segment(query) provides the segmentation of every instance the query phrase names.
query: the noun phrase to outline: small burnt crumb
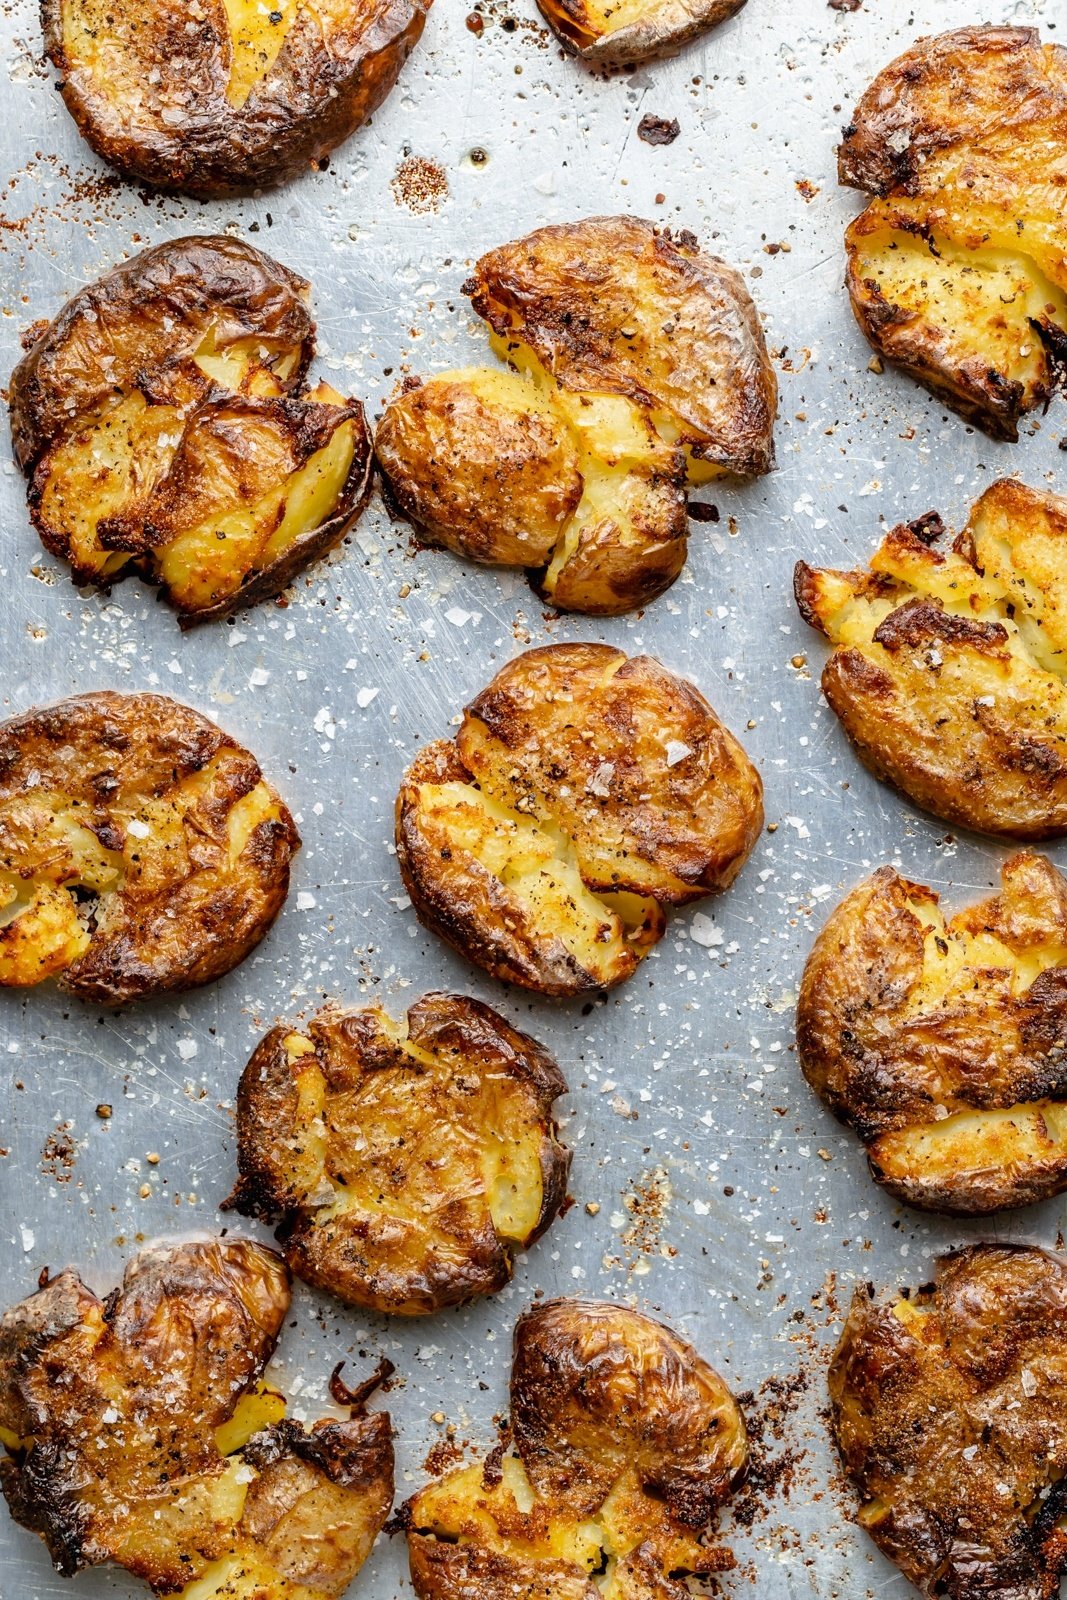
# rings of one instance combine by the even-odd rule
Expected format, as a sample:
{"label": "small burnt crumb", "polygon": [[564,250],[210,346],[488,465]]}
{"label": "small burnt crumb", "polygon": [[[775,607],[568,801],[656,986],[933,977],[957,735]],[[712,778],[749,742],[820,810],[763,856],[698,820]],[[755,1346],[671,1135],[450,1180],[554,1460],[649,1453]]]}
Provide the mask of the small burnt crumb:
{"label": "small burnt crumb", "polygon": [[810,180],[805,178],[796,181],[795,186],[797,190],[805,201],[810,202],[820,193],[820,187]]}
{"label": "small burnt crumb", "polygon": [[58,1183],[69,1183],[77,1149],[70,1132],[71,1123],[67,1122],[59,1125],[48,1135],[42,1148],[41,1169],[44,1174],[51,1177]]}
{"label": "small burnt crumb", "polygon": [[472,11],[466,18],[466,28],[473,34],[480,36],[484,31],[484,18],[478,11]]}
{"label": "small burnt crumb", "polygon": [[483,147],[475,147],[469,153],[469,159],[474,166],[483,166],[489,161],[488,153]]}
{"label": "small burnt crumb", "polygon": [[645,143],[655,146],[669,145],[679,136],[680,126],[677,119],[667,119],[647,114],[640,119],[637,131],[639,138]]}
{"label": "small burnt crumb", "polygon": [[720,519],[720,514],[717,505],[691,501],[688,506],[688,514],[691,520],[698,522],[717,523]]}
{"label": "small burnt crumb", "polygon": [[862,0],[827,0],[830,9],[844,13],[853,13],[862,9]]}
{"label": "small burnt crumb", "polygon": [[408,155],[400,163],[391,182],[392,193],[396,202],[416,214],[436,212],[449,191],[445,168],[438,162],[426,157]]}
{"label": "small burnt crumb", "polygon": [[109,1120],[113,1113],[113,1109],[111,1105],[107,1103],[99,1103],[96,1108],[96,1116],[102,1120]]}
{"label": "small burnt crumb", "polygon": [[464,1458],[464,1451],[454,1440],[454,1430],[450,1429],[448,1434],[434,1443],[427,1454],[423,1463],[424,1470],[431,1476],[435,1478],[442,1476],[448,1470],[462,1462]]}

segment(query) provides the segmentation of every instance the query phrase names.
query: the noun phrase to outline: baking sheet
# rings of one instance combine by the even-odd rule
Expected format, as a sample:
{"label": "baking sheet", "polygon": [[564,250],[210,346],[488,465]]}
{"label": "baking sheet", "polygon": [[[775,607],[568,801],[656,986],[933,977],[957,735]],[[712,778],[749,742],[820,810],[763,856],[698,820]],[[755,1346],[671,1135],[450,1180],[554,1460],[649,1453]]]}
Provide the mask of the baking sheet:
{"label": "baking sheet", "polygon": [[[0,665],[3,715],[89,687],[166,691],[210,713],[254,750],[295,811],[305,840],[286,911],[260,950],[223,982],[169,1003],[104,1013],[46,991],[0,995],[4,1104],[0,1188],[4,1300],[30,1292],[41,1268],[78,1264],[95,1287],[108,1288],[140,1241],[177,1230],[214,1229],[234,1174],[233,1097],[240,1070],[265,1027],[322,1003],[377,998],[395,1010],[442,985],[484,998],[555,1051],[573,1090],[565,1112],[576,1200],[497,1298],[425,1321],[363,1317],[299,1287],[276,1365],[300,1417],[322,1414],[331,1366],[389,1355],[399,1374],[388,1401],[397,1430],[399,1500],[425,1478],[424,1460],[488,1448],[506,1401],[511,1323],[535,1292],[621,1297],[671,1320],[751,1399],[760,1460],[754,1488],[725,1523],[740,1562],[725,1591],[769,1600],[906,1595],[909,1586],[847,1521],[822,1418],[825,1362],[854,1282],[922,1282],[941,1249],[984,1235],[1054,1243],[1064,1208],[1059,1201],[974,1226],[907,1213],[870,1184],[859,1147],[808,1092],[794,1061],[792,1023],[798,975],[815,929],[847,886],[886,861],[960,899],[986,892],[1006,851],[928,819],[862,772],[817,691],[823,646],[799,620],[790,595],[794,560],[850,565],[869,554],[885,524],[938,508],[953,527],[993,476],[1019,471],[1032,484],[1063,485],[1065,407],[1026,424],[1018,447],[987,442],[904,379],[873,374],[841,288],[841,231],[860,201],[834,184],[834,141],[858,91],[916,35],[973,21],[971,0],[868,0],[852,14],[815,0],[752,0],[736,18],[674,59],[606,80],[565,59],[528,0],[481,0],[483,32],[468,29],[462,4],[439,0],[394,97],[320,174],[253,201],[205,204],[148,196],[113,179],[80,142],[43,66],[34,4],[5,4],[0,227],[0,373],[14,366],[20,329],[128,252],[181,233],[224,229],[243,234],[313,280],[322,374],[377,409],[398,378],[482,358],[486,341],[459,288],[476,254],[544,222],[620,210],[689,229],[743,270],[763,316],[782,385],[777,473],[755,486],[707,489],[720,521],[695,525],[685,576],[644,614],[615,620],[547,619],[523,580],[418,550],[375,501],[346,549],[299,580],[285,609],[267,605],[184,637],[151,592],[132,579],[107,598],[78,592],[28,528],[22,483],[3,446]],[[421,930],[404,898],[391,848],[393,800],[402,768],[522,644],[587,637],[653,653],[695,680],[761,765],[770,825],[733,891],[680,914],[633,982],[594,1006],[550,1004],[494,985]],[[1,1600],[143,1595],[140,1584],[112,1571],[59,1580],[37,1541],[0,1514]],[[382,1540],[350,1594],[383,1600],[410,1594],[403,1539]],[[1056,2],[999,5],[989,21],[1037,21],[1055,39]],[[652,148],[636,132],[643,114],[679,119],[678,139]]]}

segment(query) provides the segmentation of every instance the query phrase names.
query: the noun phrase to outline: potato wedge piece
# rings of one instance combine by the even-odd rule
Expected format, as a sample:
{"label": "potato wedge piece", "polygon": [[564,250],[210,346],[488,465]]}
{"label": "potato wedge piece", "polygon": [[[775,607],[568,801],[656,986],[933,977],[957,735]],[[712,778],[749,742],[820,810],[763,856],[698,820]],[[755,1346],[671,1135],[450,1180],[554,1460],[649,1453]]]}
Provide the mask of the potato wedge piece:
{"label": "potato wedge piece", "polygon": [[255,758],[198,713],[162,696],[104,692],[72,698],[0,725],[0,986],[27,986],[54,976],[62,988],[82,998],[110,1005],[199,985],[228,973],[260,941],[278,914],[288,892],[290,861],[301,842],[287,808],[263,777]]}
{"label": "potato wedge piece", "polygon": [[194,28],[165,0],[135,0],[118,16],[101,0],[41,0],[46,52],[61,75],[62,98],[88,144],[123,175],[156,187],[206,197],[226,196],[274,184],[319,164],[376,110],[391,90],[406,59],[420,37],[431,0],[328,0],[313,6],[300,0],[278,0],[269,6],[253,0],[207,0]]}
{"label": "potato wedge piece", "polygon": [[418,1492],[401,1511],[407,1528],[413,1587],[420,1600],[447,1600],[460,1594],[513,1595],[525,1600],[550,1594],[562,1600],[674,1600],[692,1591],[684,1580],[730,1570],[734,1558],[716,1537],[715,1517],[745,1476],[749,1450],[743,1415],[725,1383],[695,1351],[668,1328],[624,1306],[564,1298],[526,1311],[516,1326],[511,1382],[512,1449],[478,1464],[460,1468]]}
{"label": "potato wedge piece", "polygon": [[70,562],[75,582],[105,586],[132,571],[159,585],[185,625],[218,617],[276,593],[310,562],[336,544],[358,516],[369,494],[372,454],[362,407],[322,383],[310,391],[303,380],[314,351],[314,326],[306,309],[307,284],[265,255],[228,237],[180,239],[143,252],[76,294],[36,339],[11,379],[10,402],[15,455],[28,478],[31,517],[46,548]]}
{"label": "potato wedge piece", "polygon": [[771,470],[777,389],[757,314],[741,278],[685,233],[674,239],[640,220],[611,216],[543,230],[483,257],[465,289],[493,331],[494,348],[511,369],[461,369],[404,388],[387,406],[374,441],[378,461],[396,507],[429,541],[488,564],[524,565],[537,592],[562,609],[612,616],[646,603],[670,586],[684,565],[687,548],[686,487],[726,472],[746,477]]}
{"label": "potato wedge piece", "polygon": [[1017,439],[1019,416],[1046,402],[1062,384],[1067,346],[1067,198],[1051,174],[1067,163],[1067,49],[1041,43],[1036,30],[1023,27],[970,27],[922,40],[884,70],[860,99],[839,151],[839,180],[877,196],[846,233],[847,284],[858,323],[875,349],[923,383],[963,416],[996,438]]}
{"label": "potato wedge piece", "polygon": [[864,572],[816,571],[799,562],[794,588],[801,612],[835,647],[821,675],[823,691],[864,763],[934,815],[979,831],[1027,841],[1056,836],[1067,830],[1067,501],[1007,479],[993,484],[973,506],[966,529],[945,549],[943,525],[934,513],[891,531]]}
{"label": "potato wedge piece", "polygon": [[429,994],[409,1009],[405,1026],[394,1023],[378,1006],[356,1011],[323,1010],[304,1031],[277,1026],[260,1043],[242,1074],[237,1100],[239,1183],[227,1205],[250,1215],[282,1220],[279,1234],[287,1261],[297,1275],[355,1305],[406,1315],[423,1314],[499,1290],[511,1279],[513,1250],[529,1247],[550,1226],[565,1198],[571,1152],[559,1142],[552,1106],[567,1085],[550,1055],[488,1007],[456,995]]}
{"label": "potato wedge piece", "polygon": [[696,689],[647,657],[630,658],[607,645],[573,644],[530,650],[505,667],[467,710],[454,743],[440,741],[424,750],[406,774],[398,803],[397,846],[403,879],[420,918],[468,958],[497,976],[558,997],[611,986],[627,978],[665,929],[662,905],[687,902],[730,885],[763,827],[762,786],[756,769]]}
{"label": "potato wedge piece", "polygon": [[566,48],[590,65],[611,68],[645,61],[675,50],[724,21],[741,9],[745,0],[639,0],[538,0],[539,8]]}
{"label": "potato wedge piece", "polygon": [[0,1466],[0,1483],[14,1518],[43,1537],[58,1571],[66,1576],[110,1560],[144,1580],[158,1595],[180,1592],[184,1600],[338,1600],[365,1559],[393,1501],[393,1459],[389,1418],[355,1406],[349,1421],[323,1420],[309,1430],[282,1418],[285,1401],[261,1382],[291,1300],[287,1269],[275,1253],[247,1239],[164,1242],[130,1261],[121,1288],[103,1302],[69,1270],[0,1318],[0,1418],[7,1454]]}
{"label": "potato wedge piece", "polygon": [[872,1174],[898,1198],[925,1209],[978,1215],[1045,1199],[1067,1188],[1067,883],[1047,859],[1022,851],[1002,867],[1003,892],[946,919],[934,892],[883,867],[842,901],[820,934],[805,966],[797,1012],[798,1055],[805,1077],[840,1119],[855,1129],[867,1148]]}
{"label": "potato wedge piece", "polygon": [[843,1462],[860,1499],[856,1521],[924,1594],[962,1597],[980,1594],[994,1600],[1055,1600],[1067,1562],[1067,1545],[1062,1530],[1067,1460],[1067,1269],[1061,1257],[1035,1248],[987,1243],[972,1246],[937,1260],[934,1283],[901,1298],[858,1287],[828,1375],[833,1427]]}

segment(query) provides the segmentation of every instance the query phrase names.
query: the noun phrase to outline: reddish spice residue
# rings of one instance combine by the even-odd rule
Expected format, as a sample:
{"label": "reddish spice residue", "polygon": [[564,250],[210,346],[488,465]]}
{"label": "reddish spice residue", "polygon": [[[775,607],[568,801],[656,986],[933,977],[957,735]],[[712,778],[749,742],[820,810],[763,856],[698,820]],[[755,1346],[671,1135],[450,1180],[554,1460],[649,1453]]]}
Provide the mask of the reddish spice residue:
{"label": "reddish spice residue", "polygon": [[77,1150],[76,1144],[70,1133],[71,1124],[66,1122],[57,1126],[47,1137],[42,1150],[41,1169],[44,1174],[53,1178],[58,1183],[66,1183],[70,1181]]}
{"label": "reddish spice residue", "polygon": [[428,1452],[423,1463],[424,1470],[432,1477],[437,1478],[464,1460],[464,1449],[455,1441],[454,1429],[450,1427],[445,1436],[436,1441]]}
{"label": "reddish spice residue", "polygon": [[795,186],[797,190],[808,203],[815,198],[820,191],[819,186],[807,178],[796,181]]}
{"label": "reddish spice residue", "polygon": [[472,11],[466,18],[466,26],[469,31],[479,37],[484,31],[485,24],[483,15],[476,11]]}
{"label": "reddish spice residue", "polygon": [[449,192],[447,176],[443,166],[430,158],[408,155],[401,161],[391,182],[391,188],[396,202],[416,214],[424,214],[437,211]]}

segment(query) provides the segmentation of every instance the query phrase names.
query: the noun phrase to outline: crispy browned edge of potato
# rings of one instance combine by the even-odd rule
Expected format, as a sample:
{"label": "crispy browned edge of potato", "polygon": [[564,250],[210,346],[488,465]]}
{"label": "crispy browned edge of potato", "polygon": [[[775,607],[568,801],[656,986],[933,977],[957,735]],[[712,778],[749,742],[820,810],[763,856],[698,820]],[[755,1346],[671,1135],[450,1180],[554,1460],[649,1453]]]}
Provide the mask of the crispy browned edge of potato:
{"label": "crispy browned edge of potato", "polygon": [[[1067,51],[1056,45],[1043,47],[1036,28],[978,25],[923,38],[881,70],[860,98],[838,149],[838,182],[881,197],[921,194],[924,161],[941,150],[982,138],[984,113],[1006,123],[1021,121],[1020,137],[1039,100],[1049,105],[1049,87],[1043,57],[1046,47],[1062,54],[1067,77]],[[863,211],[846,229],[846,286],[857,323],[873,348],[994,439],[1017,442],[1019,417],[1049,401],[1067,361],[1067,336],[1052,326],[1032,325],[1046,350],[1048,378],[1025,407],[1022,385],[1004,380],[977,356],[954,369],[945,363],[929,330],[913,327],[914,318],[887,303],[876,284],[861,277],[856,265],[855,241],[883,226],[883,217]],[[895,222],[903,230],[923,237],[923,229],[904,213]],[[951,103],[938,104],[944,90],[955,91]]]}
{"label": "crispy browned edge of potato", "polygon": [[[458,1274],[453,1292],[428,1285],[426,1313],[501,1289],[510,1279],[513,1252],[534,1246],[558,1216],[565,1201],[573,1151],[559,1140],[553,1105],[569,1088],[556,1060],[534,1038],[515,1028],[494,1009],[467,996],[431,991],[412,1004],[407,1013],[408,1037],[432,1051],[434,1041],[425,1042],[424,1031],[442,1023],[461,1038],[475,1057],[485,1039],[510,1061],[509,1073],[532,1090],[543,1125],[541,1148],[542,1203],[538,1220],[523,1240],[515,1244],[501,1239],[496,1281],[464,1293],[462,1274]],[[313,1018],[310,1027],[277,1024],[257,1045],[239,1080],[236,1105],[238,1181],[221,1209],[233,1209],[245,1215],[279,1223],[278,1236],[289,1265],[296,1274],[348,1300],[328,1273],[307,1274],[300,1252],[288,1249],[290,1233],[303,1208],[285,1185],[284,1160],[276,1160],[276,1131],[294,1120],[297,1098],[284,1041],[294,1031],[314,1039],[315,1022],[340,1022],[376,1011],[375,1006],[350,1010],[326,1007]],[[392,1310],[370,1297],[349,1302]]]}
{"label": "crispy browned edge of potato", "polygon": [[[878,1164],[877,1143],[882,1133],[924,1121],[918,1103],[910,1124],[904,1107],[921,1099],[905,1078],[899,1080],[898,1113],[892,1108],[894,1056],[877,1055],[871,1064],[872,1084],[884,1097],[883,1115],[867,1116],[852,1091],[863,1091],[858,1064],[852,1072],[840,1065],[848,1059],[844,1042],[849,1020],[839,1012],[836,995],[826,995],[828,967],[839,981],[847,970],[857,975],[854,1003],[864,1013],[891,1016],[899,997],[900,967],[871,965],[872,943],[866,917],[870,902],[888,890],[940,899],[929,887],[902,877],[893,867],[882,867],[858,884],[832,911],[810,950],[801,979],[796,1016],[797,1058],[806,1081],[839,1121],[852,1129],[863,1143],[871,1176],[896,1198],[918,1209],[953,1215],[983,1215],[1037,1203],[1067,1190],[1067,1153],[1038,1170],[970,1169],[951,1180],[904,1174],[893,1177]],[[1027,1025],[1052,1047],[1061,1031],[1058,1020],[1063,1007],[1061,969],[1051,968],[1019,998],[1019,1033]],[[1022,850],[1000,866],[1005,888],[1011,869],[1028,861],[1055,880],[1067,930],[1067,882],[1049,861]],[[1062,1077],[1052,1065],[1046,1081],[1021,1083],[1019,1103],[1058,1095]],[[1000,899],[992,895],[965,909],[978,911]],[[918,983],[923,969],[919,950],[911,973]],[[937,1108],[931,1099],[925,1121],[936,1126]],[[1032,1004],[1032,1019],[1021,1013]],[[900,940],[893,947],[900,955]]]}
{"label": "crispy browned edge of potato", "polygon": [[681,0],[650,0],[647,14],[614,33],[598,35],[588,22],[582,0],[538,0],[539,8],[566,49],[590,66],[618,69],[671,53],[733,16],[746,4],[746,0],[700,0],[688,5]]}
{"label": "crispy browned edge of potato", "polygon": [[[193,235],[148,248],[71,295],[51,321],[29,330],[36,337],[10,377],[8,399],[15,458],[29,481],[31,517],[45,547],[71,565],[73,580],[109,590],[110,582],[74,568],[69,551],[46,539],[35,512],[33,478],[35,466],[72,420],[63,405],[63,351],[82,317],[100,307],[108,315],[135,315],[147,279],[152,294],[171,293],[206,308],[221,300],[249,333],[286,340],[299,349],[299,360],[289,380],[289,390],[302,385],[315,351],[315,325],[306,304],[307,281],[254,246],[224,235]],[[279,594],[308,566],[337,545],[361,515],[373,487],[374,461],[372,441],[362,402],[347,400],[345,410],[358,427],[353,460],[334,515],[316,529],[307,530],[271,564],[249,574],[236,591],[211,606],[185,611],[159,583],[160,592],[177,611],[182,630],[223,617]],[[136,574],[151,584],[150,564],[134,560],[117,579]]]}
{"label": "crispy browned edge of potato", "polygon": [[[991,26],[978,24],[921,37],[878,73],[858,100],[838,148],[838,182],[876,196],[915,192],[925,158],[955,144],[981,137],[990,99],[1001,120],[1025,109],[1035,90],[1035,69],[1043,50],[1038,29],[1028,26]],[[960,91],[951,97],[952,126],[946,127],[944,109],[933,104],[945,83]],[[986,56],[1000,68],[1000,58],[1007,58],[1011,73],[972,71]],[[989,96],[975,93],[976,88],[992,90]],[[961,57],[971,59],[961,72]]]}
{"label": "crispy browned edge of potato", "polygon": [[[369,48],[360,52],[354,68],[350,52],[330,51],[298,16],[272,69],[240,110],[226,102],[224,74],[215,72],[212,86],[217,102],[214,116],[182,116],[167,133],[160,125],[142,140],[128,132],[126,117],[101,93],[82,88],[64,46],[62,26],[63,0],[40,0],[45,53],[63,77],[58,85],[68,110],[90,148],[124,176],[156,188],[207,198],[222,198],[277,185],[322,161],[372,115],[391,91],[406,60],[421,36],[432,0],[373,0],[376,16]],[[165,74],[167,58],[161,47],[160,66]]]}
{"label": "crispy browned edge of potato", "polygon": [[[59,987],[83,1000],[118,1006],[138,998],[198,987],[225,975],[239,965],[269,931],[288,895],[291,861],[302,841],[286,804],[267,783],[281,814],[268,824],[254,863],[262,892],[262,909],[235,922],[223,906],[225,938],[210,941],[197,959],[188,961],[179,975],[161,983],[152,983],[150,970],[139,959],[125,972],[122,966],[123,944],[102,963],[92,946],[55,980]],[[32,709],[0,724],[0,800],[12,766],[19,762],[24,742],[41,738],[52,744],[72,743],[69,731],[92,721],[134,719],[141,730],[154,723],[164,728],[170,719],[185,729],[192,744],[190,772],[199,770],[221,750],[235,751],[247,757],[256,776],[243,793],[250,792],[257,781],[267,782],[253,754],[202,714],[166,696],[143,693],[129,695],[107,690],[73,696],[46,707]],[[249,839],[246,851],[265,826],[262,822]],[[107,945],[117,944],[112,933]]]}
{"label": "crispy browned edge of potato", "polygon": [[[421,749],[403,776],[396,806],[396,855],[404,886],[422,923],[465,959],[499,979],[557,999],[600,992],[603,987],[555,937],[546,944],[504,920],[511,904],[489,873],[480,867],[475,878],[464,876],[465,892],[455,895],[453,873],[442,874],[441,863],[419,829],[417,790],[422,783],[472,782],[452,740],[440,739]],[[636,955],[630,968],[616,982],[624,981],[640,964]]]}
{"label": "crispy browned edge of potato", "polygon": [[[563,387],[619,394],[646,408],[655,408],[656,400],[635,378],[624,382],[611,360],[601,359],[596,343],[579,320],[555,310],[534,318],[537,302],[519,281],[524,253],[529,256],[539,244],[573,243],[589,252],[589,240],[596,239],[605,258],[633,256],[650,247],[659,256],[669,259],[682,277],[727,303],[734,321],[750,342],[750,356],[758,376],[758,399],[746,390],[745,412],[730,452],[715,454],[710,445],[698,442],[692,445],[693,458],[721,466],[725,473],[743,478],[762,476],[775,465],[774,430],[778,401],[778,385],[759,311],[739,270],[704,249],[692,231],[681,229],[675,234],[645,218],[620,214],[586,217],[577,222],[549,224],[483,254],[463,287],[475,311],[499,337],[515,333],[507,313],[510,305],[519,307],[523,321],[522,339],[538,354],[532,328],[549,328],[563,355],[557,365],[546,363]],[[561,375],[560,369],[585,362],[590,381],[581,383]]]}
{"label": "crispy browned edge of potato", "polygon": [[[956,1586],[943,1588],[944,1572],[930,1570],[933,1558],[921,1519],[905,1514],[897,1528],[867,1528],[869,1536],[921,1591],[962,1597],[979,1594],[1011,1600],[1055,1600],[1067,1562],[1067,1542],[1057,1523],[1064,1510],[1066,1479],[1059,1479],[1038,1520],[1023,1533],[1031,1548],[1018,1553],[1032,1562],[1044,1555],[1047,1572],[1008,1570],[1001,1575],[986,1561],[977,1571],[979,1551],[963,1550],[964,1561],[955,1573]],[[877,1453],[878,1441],[872,1437],[862,1448],[862,1458],[852,1468],[842,1435],[842,1414],[847,1394],[855,1387],[851,1371],[858,1365],[860,1381],[877,1389],[898,1344],[905,1336],[891,1309],[902,1294],[889,1291],[876,1294],[873,1283],[855,1287],[847,1317],[827,1371],[831,1429],[845,1474],[861,1499],[868,1499],[864,1458]],[[1051,1310],[1062,1316],[1067,1305],[1067,1262],[1060,1252],[1012,1242],[983,1241],[948,1252],[935,1260],[933,1281],[919,1289],[918,1300],[942,1303],[949,1279],[980,1275],[984,1266],[1018,1264],[1049,1272]],[[985,1367],[994,1375],[1016,1351],[1020,1326],[1019,1320],[1005,1314],[1002,1324],[1004,1339],[984,1344]],[[977,1288],[970,1321],[975,1324],[982,1297]],[[927,1411],[928,1426],[936,1431],[938,1424],[933,1405]],[[961,1313],[965,1314],[967,1291],[965,1282],[961,1294]],[[892,1468],[892,1455],[882,1463]],[[923,1588],[928,1574],[932,1587]]]}
{"label": "crispy browned edge of potato", "polygon": [[[873,744],[855,732],[847,713],[858,692],[872,695],[885,694],[887,677],[856,648],[833,646],[821,673],[821,689],[861,762],[874,775],[928,814],[974,832],[1024,843],[1035,843],[1061,836],[1067,831],[1067,805],[1050,800],[1042,807],[1031,807],[1035,820],[1020,816],[1009,825],[997,826],[986,802],[984,816],[976,811],[963,784],[946,784],[942,775],[916,762],[906,771],[881,757]],[[901,612],[906,613],[891,630],[904,645],[912,632],[926,627],[932,637],[952,642],[969,641],[977,647],[996,648],[1004,636],[999,623],[984,623],[945,612],[932,601],[918,596],[902,602],[880,628],[885,638],[886,624]],[[1002,770],[1020,771],[1051,794],[1054,784],[1067,780],[1067,764],[1059,768],[1027,747],[1025,735],[1009,746]],[[813,598],[818,571],[803,560],[796,562],[793,584],[795,600],[803,620],[826,637]],[[921,538],[935,539],[945,531],[939,515],[931,513],[904,526]],[[879,578],[867,570],[857,569],[848,575],[859,589],[868,581],[873,589]],[[953,787],[962,798],[953,799]]]}

